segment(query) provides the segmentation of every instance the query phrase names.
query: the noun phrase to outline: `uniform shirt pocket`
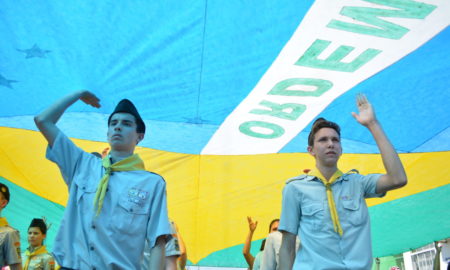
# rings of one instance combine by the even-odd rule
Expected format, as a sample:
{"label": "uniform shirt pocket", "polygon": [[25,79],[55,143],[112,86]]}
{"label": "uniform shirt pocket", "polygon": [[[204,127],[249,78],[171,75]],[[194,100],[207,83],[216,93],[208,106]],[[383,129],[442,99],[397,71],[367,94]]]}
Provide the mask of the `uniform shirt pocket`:
{"label": "uniform shirt pocket", "polygon": [[77,198],[77,203],[81,203],[80,202],[82,198],[91,197],[95,194],[97,187],[91,184],[92,185],[90,185],[86,183],[78,183],[77,181],[73,182],[76,184],[77,188],[77,195],[76,200]]}
{"label": "uniform shirt pocket", "polygon": [[361,199],[352,199],[348,200],[343,200],[342,203],[343,208],[344,212],[344,216],[346,221],[351,224],[357,226],[363,223],[364,219],[364,212],[361,206]]}
{"label": "uniform shirt pocket", "polygon": [[312,204],[307,204],[301,207],[303,225],[310,227],[315,231],[316,231],[320,230],[324,217],[324,208],[322,203],[310,203]]}
{"label": "uniform shirt pocket", "polygon": [[125,234],[133,235],[137,233],[145,235],[147,220],[148,222],[149,206],[149,202],[148,193],[144,191],[132,188],[133,189],[126,190],[119,200],[116,208],[114,211],[114,219],[113,223],[118,232]]}

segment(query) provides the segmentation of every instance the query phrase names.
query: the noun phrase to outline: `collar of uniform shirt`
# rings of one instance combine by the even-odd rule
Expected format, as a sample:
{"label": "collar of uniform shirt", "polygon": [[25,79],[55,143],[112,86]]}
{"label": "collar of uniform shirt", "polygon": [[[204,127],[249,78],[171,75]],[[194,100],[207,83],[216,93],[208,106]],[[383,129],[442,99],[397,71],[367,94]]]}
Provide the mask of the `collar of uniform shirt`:
{"label": "collar of uniform shirt", "polygon": [[36,249],[32,252],[31,252],[27,249],[25,252],[26,257],[27,255],[27,259],[26,261],[23,269],[28,269],[29,264],[31,260],[31,257],[37,255],[48,253],[45,246],[42,246]]}
{"label": "collar of uniform shirt", "polygon": [[5,217],[0,217],[0,227],[8,226],[9,225]]}

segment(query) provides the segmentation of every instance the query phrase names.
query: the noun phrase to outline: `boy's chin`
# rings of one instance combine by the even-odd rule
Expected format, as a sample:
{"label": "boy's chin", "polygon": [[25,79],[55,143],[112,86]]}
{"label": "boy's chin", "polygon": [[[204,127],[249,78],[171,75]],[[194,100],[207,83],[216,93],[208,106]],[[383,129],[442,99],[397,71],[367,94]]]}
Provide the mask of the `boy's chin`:
{"label": "boy's chin", "polygon": [[324,159],[323,164],[329,167],[337,165],[337,161],[338,163],[339,158],[329,158],[325,160]]}

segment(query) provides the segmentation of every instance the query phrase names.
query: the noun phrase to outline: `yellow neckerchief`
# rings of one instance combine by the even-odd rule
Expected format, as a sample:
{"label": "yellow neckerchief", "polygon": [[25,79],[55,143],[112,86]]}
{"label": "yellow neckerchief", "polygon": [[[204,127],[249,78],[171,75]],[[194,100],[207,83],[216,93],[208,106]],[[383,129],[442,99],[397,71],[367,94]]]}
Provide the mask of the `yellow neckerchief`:
{"label": "yellow neckerchief", "polygon": [[97,206],[97,211],[96,216],[100,213],[108,184],[110,176],[113,171],[133,171],[146,170],[143,162],[137,154],[135,154],[130,156],[111,165],[111,162],[109,156],[104,157],[102,160],[102,164],[105,169],[105,173],[99,183],[95,197],[94,202],[94,207]]}
{"label": "yellow neckerchief", "polygon": [[0,217],[0,227],[8,226],[9,225],[5,217]]}
{"label": "yellow neckerchief", "polygon": [[328,182],[326,179],[318,169],[313,169],[307,174],[310,175],[314,176],[317,178],[322,181],[326,188],[326,191],[328,203],[330,211],[331,218],[333,222],[333,226],[335,231],[336,232],[341,236],[343,235],[343,231],[341,225],[339,221],[339,218],[332,192],[331,186],[337,179],[343,175],[343,173],[338,169],[332,176]]}
{"label": "yellow neckerchief", "polygon": [[32,252],[29,251],[29,247],[25,252],[25,256],[26,254],[27,259],[23,268],[24,270],[28,269],[29,264],[31,260],[31,256],[32,257],[36,255],[44,254],[48,253],[45,246],[44,245],[37,248]]}

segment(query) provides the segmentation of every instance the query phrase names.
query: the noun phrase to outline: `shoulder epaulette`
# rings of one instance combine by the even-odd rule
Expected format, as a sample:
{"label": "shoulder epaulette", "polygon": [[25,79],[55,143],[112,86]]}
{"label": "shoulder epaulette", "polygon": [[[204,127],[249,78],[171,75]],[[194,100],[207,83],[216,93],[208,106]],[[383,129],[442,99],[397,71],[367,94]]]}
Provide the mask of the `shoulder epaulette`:
{"label": "shoulder epaulette", "polygon": [[290,183],[294,181],[306,180],[310,178],[314,178],[315,177],[310,175],[304,174],[288,179],[286,182],[286,184]]}
{"label": "shoulder epaulette", "polygon": [[145,170],[145,172],[155,175],[159,176],[164,182],[166,182],[163,176],[162,176],[158,173],[150,171]]}

